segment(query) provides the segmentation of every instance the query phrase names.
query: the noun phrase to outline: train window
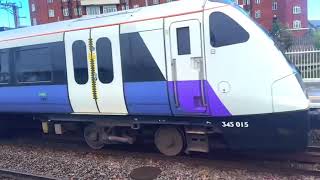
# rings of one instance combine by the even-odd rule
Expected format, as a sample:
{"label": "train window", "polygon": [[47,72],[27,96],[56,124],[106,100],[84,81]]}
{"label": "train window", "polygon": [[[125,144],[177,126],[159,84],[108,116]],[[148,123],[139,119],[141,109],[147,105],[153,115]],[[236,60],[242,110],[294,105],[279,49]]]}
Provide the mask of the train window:
{"label": "train window", "polygon": [[88,81],[88,72],[87,55],[87,51],[85,42],[81,40],[78,40],[73,43],[72,48],[73,57],[74,75],[75,81],[79,84],[86,84]]}
{"label": "train window", "polygon": [[51,61],[49,48],[44,47],[46,48],[36,48],[32,49],[20,50],[15,52],[15,68],[18,82],[24,83],[39,82],[48,82],[52,81],[52,72],[53,70]]}
{"label": "train window", "polygon": [[183,27],[181,28],[177,28],[177,41],[178,51],[178,55],[184,55],[189,54],[191,53],[190,42],[190,34],[189,27]]}
{"label": "train window", "polygon": [[112,52],[111,41],[107,38],[99,38],[96,43],[97,59],[98,70],[98,74],[99,80],[103,83],[110,83],[112,82],[114,77],[113,66]]}
{"label": "train window", "polygon": [[247,31],[243,28],[235,21],[231,18],[225,14],[220,12],[214,12],[210,15],[209,19],[210,23],[210,41],[212,46],[215,47],[219,47],[226,46],[234,44],[242,43],[248,41],[249,37],[249,35]]}
{"label": "train window", "polygon": [[1,52],[0,53],[0,84],[6,84],[8,83],[10,78],[9,63],[9,53]]}
{"label": "train window", "polygon": [[129,33],[120,35],[121,49],[120,47],[121,55],[123,78],[124,82],[135,82],[166,81],[156,62],[142,38],[140,34],[144,34],[146,32],[135,32],[133,33]]}

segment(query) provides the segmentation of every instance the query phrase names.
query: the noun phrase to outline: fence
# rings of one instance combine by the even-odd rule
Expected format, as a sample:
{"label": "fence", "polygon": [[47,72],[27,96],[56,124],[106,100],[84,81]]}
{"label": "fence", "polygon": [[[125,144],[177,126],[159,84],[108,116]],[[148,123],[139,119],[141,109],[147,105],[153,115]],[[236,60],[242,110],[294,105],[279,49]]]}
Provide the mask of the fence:
{"label": "fence", "polygon": [[286,52],[285,54],[289,60],[290,61],[299,69],[302,75],[304,81],[319,81],[320,83],[320,49],[317,49],[312,48],[308,49],[303,49],[305,50],[297,49],[292,49]]}

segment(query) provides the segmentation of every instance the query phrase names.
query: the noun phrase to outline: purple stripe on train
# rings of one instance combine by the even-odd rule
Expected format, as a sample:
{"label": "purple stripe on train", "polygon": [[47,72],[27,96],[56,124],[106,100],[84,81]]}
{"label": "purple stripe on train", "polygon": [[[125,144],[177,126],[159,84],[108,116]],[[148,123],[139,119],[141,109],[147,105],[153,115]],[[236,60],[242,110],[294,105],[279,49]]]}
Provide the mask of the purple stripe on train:
{"label": "purple stripe on train", "polygon": [[207,106],[203,106],[201,94],[201,90],[200,81],[179,81],[177,84],[177,90],[179,106],[176,106],[175,102],[174,89],[173,82],[159,81],[155,82],[138,82],[124,83],[124,88],[126,101],[129,114],[136,115],[158,115],[195,116],[231,116],[230,113],[217,96],[212,88],[207,81],[204,81],[204,89],[206,100]]}
{"label": "purple stripe on train", "polygon": [[180,81],[176,83],[177,98],[178,102],[177,104],[174,95],[174,83],[169,81],[170,102],[171,100],[172,108],[174,114],[179,115],[184,115],[188,114],[197,115],[202,115],[217,116],[221,117],[226,116],[231,116],[231,114],[221,101],[216,94],[213,89],[207,81],[204,81],[204,86],[205,104],[203,101],[201,94],[201,85],[199,80],[195,80],[191,81]]}

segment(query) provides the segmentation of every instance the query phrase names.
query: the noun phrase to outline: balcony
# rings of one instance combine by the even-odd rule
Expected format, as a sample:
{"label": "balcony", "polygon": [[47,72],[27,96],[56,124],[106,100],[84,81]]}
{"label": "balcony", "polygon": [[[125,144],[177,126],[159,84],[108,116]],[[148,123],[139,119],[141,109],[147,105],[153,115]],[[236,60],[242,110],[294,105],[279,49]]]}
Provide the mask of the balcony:
{"label": "balcony", "polygon": [[105,5],[116,4],[120,4],[120,0],[81,0],[81,4],[82,6],[97,5]]}

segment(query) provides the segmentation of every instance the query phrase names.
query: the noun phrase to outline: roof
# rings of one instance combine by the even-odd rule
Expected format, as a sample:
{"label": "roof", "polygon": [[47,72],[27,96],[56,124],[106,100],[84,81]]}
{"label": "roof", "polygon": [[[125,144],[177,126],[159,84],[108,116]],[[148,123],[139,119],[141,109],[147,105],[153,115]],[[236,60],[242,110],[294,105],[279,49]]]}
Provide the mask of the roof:
{"label": "roof", "polygon": [[9,31],[1,32],[0,35],[0,41],[11,39],[15,39],[20,37],[31,36],[39,34],[48,34],[60,32],[74,31],[75,30],[85,28],[91,28],[119,24],[123,24],[138,21],[142,19],[151,19],[157,17],[162,17],[169,16],[177,14],[182,14],[186,12],[190,12],[202,10],[205,0],[200,1],[198,0],[182,0],[180,1],[175,1],[168,3],[140,8],[132,9],[125,11],[121,11],[113,13],[98,15],[85,16],[81,18],[58,22],[40,25],[33,26]]}
{"label": "roof", "polygon": [[[142,31],[145,26],[144,23],[150,23],[150,25],[156,26],[163,25],[162,19],[169,17],[200,13],[207,9],[218,8],[228,6],[226,3],[218,1],[209,1],[210,3],[206,0],[180,0],[168,3],[157,5],[133,9],[100,15],[86,16],[81,18],[34,26],[7,31],[0,32],[0,47],[3,49],[14,47],[18,47],[42,43],[60,42],[64,40],[65,33],[82,30],[87,30],[95,28],[100,28],[104,27],[121,25],[120,34],[125,33],[136,32],[140,30]],[[208,3],[206,7],[204,7],[205,3]]]}
{"label": "roof", "polygon": [[309,23],[310,23],[312,27],[316,28],[320,28],[320,20],[310,20]]}

